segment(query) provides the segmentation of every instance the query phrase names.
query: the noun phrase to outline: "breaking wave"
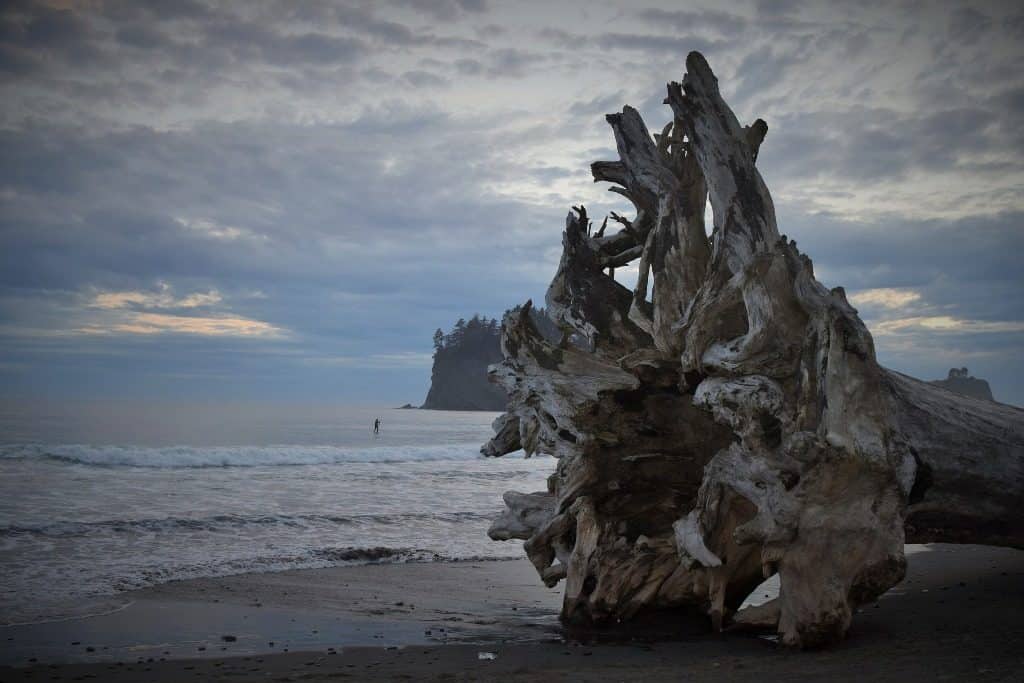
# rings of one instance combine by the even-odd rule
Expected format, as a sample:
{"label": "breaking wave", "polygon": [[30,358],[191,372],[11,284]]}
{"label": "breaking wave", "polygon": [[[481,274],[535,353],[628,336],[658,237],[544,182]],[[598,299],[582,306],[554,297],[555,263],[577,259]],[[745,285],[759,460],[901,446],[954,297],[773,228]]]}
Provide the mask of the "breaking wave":
{"label": "breaking wave", "polygon": [[225,532],[251,526],[302,529],[327,528],[334,526],[377,528],[381,526],[430,523],[447,524],[458,524],[466,522],[488,522],[497,515],[499,511],[483,512],[458,512],[332,515],[307,514],[303,515],[267,515],[259,516],[219,515],[197,518],[179,518],[108,520],[86,522],[62,521],[39,525],[14,525],[0,526],[0,538],[32,535],[53,538],[77,538],[91,535],[137,533],[210,532]]}
{"label": "breaking wave", "polygon": [[101,467],[191,468],[274,466],[292,466],[349,463],[391,463],[477,459],[482,457],[479,452],[479,443],[467,443],[421,446],[342,447],[338,446],[241,446],[201,447],[181,446],[161,447],[21,444],[0,446],[0,459],[45,459]]}
{"label": "breaking wave", "polygon": [[227,576],[250,573],[259,573],[353,565],[406,563],[412,562],[456,561],[468,558],[453,557],[423,549],[401,547],[397,548],[378,546],[341,546],[310,549],[297,554],[268,555],[147,568],[116,578],[111,583],[116,591],[133,590],[171,581]]}

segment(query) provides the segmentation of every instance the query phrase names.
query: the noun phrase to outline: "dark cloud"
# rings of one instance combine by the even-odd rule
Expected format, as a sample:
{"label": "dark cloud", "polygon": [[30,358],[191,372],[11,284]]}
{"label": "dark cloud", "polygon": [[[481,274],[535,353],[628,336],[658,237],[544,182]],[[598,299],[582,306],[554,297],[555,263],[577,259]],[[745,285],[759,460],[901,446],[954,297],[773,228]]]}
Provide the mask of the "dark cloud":
{"label": "dark cloud", "polygon": [[[137,1],[127,0],[117,0],[112,2],[104,2],[102,8],[105,14],[112,19],[123,21],[141,20],[154,21],[169,21],[185,20],[196,21],[209,19],[217,16],[218,12],[211,4],[197,0],[176,0],[172,2],[162,2],[158,0],[141,0]],[[308,5],[313,3],[302,3]]]}
{"label": "dark cloud", "polygon": [[549,59],[544,54],[522,50],[515,48],[500,48],[490,52],[488,56],[489,64],[488,73],[497,76],[524,76]]}
{"label": "dark cloud", "polygon": [[5,55],[4,63],[8,72],[27,74],[46,68],[49,64],[63,62],[75,64],[80,68],[94,68],[108,62],[107,56],[97,43],[99,35],[92,23],[71,10],[53,9],[46,7],[13,4],[5,8],[0,8],[0,39]]}
{"label": "dark cloud", "polygon": [[592,41],[605,49],[616,50],[631,50],[662,55],[670,55],[678,59],[678,55],[684,55],[691,51],[712,52],[720,43],[697,34],[673,35],[615,32],[603,33],[593,37],[580,36],[555,32],[548,32],[550,37],[559,39],[566,47],[584,41]]}
{"label": "dark cloud", "polygon": [[[829,286],[842,285],[852,289],[879,287],[919,287],[938,282],[970,283],[984,288],[999,283],[1008,287],[1024,287],[1024,272],[1018,267],[1015,256],[1024,246],[1024,211],[951,220],[910,220],[893,216],[873,221],[844,221],[828,215],[807,216],[793,211],[783,202],[779,207],[779,221],[791,238],[797,239],[800,247],[826,269]],[[950,300],[942,302],[961,316],[990,319],[1024,319],[1024,300],[989,297],[989,301],[975,300],[960,303]]]}
{"label": "dark cloud", "polygon": [[234,20],[225,20],[208,24],[204,29],[205,42],[214,49],[227,51],[234,59],[283,66],[307,63],[326,64],[341,62],[350,62],[367,53],[367,47],[362,40],[348,36],[336,36],[313,32],[294,34],[282,34],[258,23]]}
{"label": "dark cloud", "polygon": [[479,75],[484,72],[484,66],[479,60],[465,58],[463,59],[459,59],[454,62],[454,65],[459,74],[473,76]]}
{"label": "dark cloud", "polygon": [[729,36],[742,32],[749,26],[749,20],[744,16],[730,12],[718,10],[668,10],[656,8],[649,8],[638,11],[637,16],[645,21],[658,26],[670,26],[679,31],[691,32],[705,30],[712,30],[722,35]]}
{"label": "dark cloud", "polygon": [[595,118],[600,115],[611,113],[621,110],[624,100],[624,92],[620,91],[610,94],[596,97],[588,101],[575,102],[569,109],[569,113],[576,116],[584,116]]}
{"label": "dark cloud", "polygon": [[533,177],[545,183],[549,183],[553,181],[563,179],[574,175],[574,171],[568,168],[555,166],[546,166],[529,170],[528,173]]}
{"label": "dark cloud", "polygon": [[991,18],[974,7],[961,7],[953,11],[949,19],[949,34],[952,39],[968,44],[972,44],[982,39],[991,26]]}
{"label": "dark cloud", "polygon": [[485,12],[489,6],[486,0],[390,0],[394,5],[410,7],[424,14],[441,21],[450,21],[456,19],[461,15],[465,13],[479,14]]}
{"label": "dark cloud", "polygon": [[738,80],[734,87],[736,96],[742,100],[760,93],[771,92],[774,86],[785,80],[793,66],[803,63],[807,57],[805,44],[793,49],[792,45],[786,50],[780,50],[770,45],[764,45],[745,56],[737,69]]}
{"label": "dark cloud", "polygon": [[1006,148],[1007,140],[1000,127],[993,127],[1000,119],[997,112],[990,108],[976,107],[933,112],[898,113],[890,110],[865,109],[803,113],[786,116],[770,123],[771,146],[766,146],[765,164],[772,170],[793,178],[831,177],[860,181],[889,181],[902,178],[911,170],[931,170],[969,165],[973,159],[988,158]]}
{"label": "dark cloud", "polygon": [[416,70],[406,72],[401,76],[404,80],[415,87],[442,87],[448,84],[447,79],[425,70]]}
{"label": "dark cloud", "polygon": [[760,16],[767,17],[789,16],[797,12],[801,7],[805,6],[804,0],[756,0],[754,4]]}
{"label": "dark cloud", "polygon": [[172,42],[165,35],[151,24],[142,22],[138,22],[119,27],[116,32],[116,40],[121,44],[131,47],[143,49],[151,49],[160,45],[169,46]]}
{"label": "dark cloud", "polygon": [[415,29],[398,21],[380,18],[369,6],[328,3],[272,3],[268,5],[205,5],[197,3],[117,3],[101,5],[96,13],[83,9],[53,10],[42,4],[27,3],[0,11],[0,71],[12,76],[33,77],[40,85],[47,77],[49,94],[82,98],[84,94],[70,92],[82,79],[95,80],[110,76],[119,85],[125,85],[124,64],[150,69],[151,74],[137,77],[152,79],[158,73],[190,74],[193,87],[243,80],[257,86],[261,81],[288,82],[262,69],[331,68],[361,64],[377,51],[428,47],[473,52],[485,49],[481,42],[467,37],[438,35],[429,30]]}

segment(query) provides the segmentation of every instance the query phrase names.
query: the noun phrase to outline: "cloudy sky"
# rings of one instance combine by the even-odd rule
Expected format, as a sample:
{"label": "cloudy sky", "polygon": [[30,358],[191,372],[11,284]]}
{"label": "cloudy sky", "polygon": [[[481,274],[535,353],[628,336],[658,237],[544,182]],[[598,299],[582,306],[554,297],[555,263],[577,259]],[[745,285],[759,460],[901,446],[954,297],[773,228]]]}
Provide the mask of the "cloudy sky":
{"label": "cloudy sky", "polygon": [[944,377],[950,366],[967,366],[1003,400],[1024,405],[1024,9],[1014,2],[740,2],[401,0],[366,2],[4,1],[0,15],[0,396],[420,402],[428,386],[432,331],[476,312],[491,316],[530,297],[540,299],[557,263],[563,218],[571,203],[585,202],[593,215],[627,208],[589,178],[589,162],[615,156],[604,114],[633,103],[653,130],[668,121],[663,84],[680,77],[688,50],[704,52],[742,122],[763,117],[770,127],[758,161],[776,201],[781,231],[796,239],[826,286],[844,285],[872,331],[883,364],[925,378]]}

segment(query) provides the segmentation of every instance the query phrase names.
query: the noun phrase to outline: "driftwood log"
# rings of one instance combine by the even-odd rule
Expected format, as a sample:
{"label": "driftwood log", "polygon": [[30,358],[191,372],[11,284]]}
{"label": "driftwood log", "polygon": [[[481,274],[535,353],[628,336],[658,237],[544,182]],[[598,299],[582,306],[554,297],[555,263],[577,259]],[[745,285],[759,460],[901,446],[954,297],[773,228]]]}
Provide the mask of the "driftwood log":
{"label": "driftwood log", "polygon": [[[653,138],[635,108],[608,115],[620,159],[593,163],[592,174],[636,206],[633,218],[611,214],[618,232],[592,231],[585,207],[575,207],[566,220],[561,262],[545,298],[549,314],[564,331],[561,342],[544,339],[530,318],[530,302],[505,317],[502,336],[503,362],[490,368],[490,377],[510,394],[508,413],[495,422],[497,436],[482,450],[492,456],[519,450],[554,455],[558,463],[545,492],[505,494],[506,511],[489,530],[493,539],[525,539],[525,551],[547,586],[565,580],[562,620],[574,624],[616,623],[656,614],[705,613],[714,627],[774,628],[786,645],[821,646],[843,638],[857,605],[876,598],[905,576],[904,542],[938,541],[1024,546],[1024,410],[959,395],[878,366],[871,336],[841,288],[827,289],[815,279],[811,261],[778,232],[772,198],[754,162],[768,127],[761,119],[744,128],[721,96],[716,78],[702,55],[690,53],[682,83],[669,83],[667,98],[674,120]],[[775,573],[780,576],[780,597],[756,608],[737,609],[756,586]],[[632,292],[612,279],[612,270],[639,261],[638,283]],[[703,221],[708,200],[715,220],[709,239]]]}

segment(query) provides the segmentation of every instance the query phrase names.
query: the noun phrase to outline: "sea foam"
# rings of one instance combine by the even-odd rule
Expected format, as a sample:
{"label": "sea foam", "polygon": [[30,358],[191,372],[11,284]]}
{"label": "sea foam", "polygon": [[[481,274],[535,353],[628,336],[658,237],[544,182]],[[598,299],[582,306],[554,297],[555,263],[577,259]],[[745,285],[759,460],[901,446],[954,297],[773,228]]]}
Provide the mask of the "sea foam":
{"label": "sea foam", "polygon": [[348,463],[389,463],[481,459],[478,442],[422,446],[382,446],[366,447],[314,446],[226,446],[204,447],[181,446],[153,447],[68,444],[57,445],[22,444],[0,446],[0,459],[47,459],[70,463],[104,467],[189,468],[316,465]]}

